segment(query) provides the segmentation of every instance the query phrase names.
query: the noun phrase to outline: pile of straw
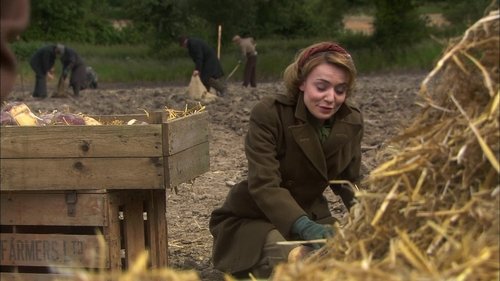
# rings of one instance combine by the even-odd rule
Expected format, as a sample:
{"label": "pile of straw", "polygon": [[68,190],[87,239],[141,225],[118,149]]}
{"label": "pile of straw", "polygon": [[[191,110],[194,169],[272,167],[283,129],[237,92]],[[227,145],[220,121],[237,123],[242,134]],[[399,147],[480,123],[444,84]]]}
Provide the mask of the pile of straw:
{"label": "pile of straw", "polygon": [[435,67],[422,83],[420,94],[424,98],[423,110],[412,125],[396,139],[389,152],[389,160],[374,170],[363,185],[367,189],[356,194],[360,202],[351,211],[349,224],[342,229],[337,229],[337,235],[327,243],[323,250],[303,262],[284,264],[277,268],[273,280],[499,280],[500,270],[499,220],[500,216],[499,155],[500,146],[499,139],[499,11],[495,10],[481,19],[469,28],[460,39],[450,45]]}

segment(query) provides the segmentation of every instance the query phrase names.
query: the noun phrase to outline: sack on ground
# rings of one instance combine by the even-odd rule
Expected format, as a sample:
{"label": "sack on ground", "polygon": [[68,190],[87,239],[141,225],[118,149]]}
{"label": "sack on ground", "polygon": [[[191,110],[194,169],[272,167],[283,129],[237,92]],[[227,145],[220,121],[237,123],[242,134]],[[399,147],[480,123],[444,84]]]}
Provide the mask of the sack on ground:
{"label": "sack on ground", "polygon": [[195,75],[191,77],[191,80],[189,84],[187,93],[189,98],[192,99],[197,100],[201,100],[206,92],[206,88],[205,87],[201,81],[199,75]]}

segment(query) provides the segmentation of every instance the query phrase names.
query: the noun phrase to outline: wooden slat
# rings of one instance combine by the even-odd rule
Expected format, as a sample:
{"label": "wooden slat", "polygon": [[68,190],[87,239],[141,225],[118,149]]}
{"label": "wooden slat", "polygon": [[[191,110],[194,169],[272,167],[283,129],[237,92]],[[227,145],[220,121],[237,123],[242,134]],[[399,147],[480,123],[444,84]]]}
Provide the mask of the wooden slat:
{"label": "wooden slat", "polygon": [[105,236],[109,251],[110,269],[115,270],[122,270],[121,253],[121,235],[120,230],[119,209],[120,203],[118,194],[121,192],[113,191],[107,197],[107,211],[109,215],[109,226],[104,228],[103,236]]}
{"label": "wooden slat", "polygon": [[148,217],[147,224],[149,230],[150,252],[150,260],[153,268],[159,268],[168,266],[168,247],[167,230],[166,201],[167,195],[165,190],[151,190],[147,206]]}
{"label": "wooden slat", "polygon": [[123,210],[125,219],[124,220],[125,247],[126,253],[126,263],[129,268],[132,266],[141,253],[145,251],[144,219],[143,216],[143,202],[140,198],[136,198],[131,194],[129,198],[125,204]]}
{"label": "wooden slat", "polygon": [[[93,235],[74,235],[52,234],[28,234],[6,233],[0,233],[1,250],[0,265],[11,266],[43,266],[74,267],[105,268],[109,267],[108,253],[106,249],[99,249],[97,236]],[[103,252],[106,259],[104,264],[99,264],[97,257]]]}
{"label": "wooden slat", "polygon": [[162,158],[82,158],[48,159],[1,159],[0,164],[0,190],[4,191],[11,190],[70,190],[93,189],[164,189],[164,171]]}
{"label": "wooden slat", "polygon": [[66,275],[60,274],[51,274],[29,273],[13,273],[1,272],[0,275],[0,280],[5,281],[55,281],[53,280],[62,281],[71,281],[78,280],[77,276]]}
{"label": "wooden slat", "polygon": [[162,125],[106,125],[104,126],[50,126],[38,127],[4,126],[0,127],[0,155],[1,159],[10,158],[39,158],[80,157],[158,157],[162,155]]}
{"label": "wooden slat", "polygon": [[200,112],[189,116],[170,120],[162,125],[166,126],[163,131],[165,135],[164,150],[165,156],[172,155],[189,148],[208,141],[208,112]]}
{"label": "wooden slat", "polygon": [[204,142],[166,158],[167,163],[165,166],[167,178],[165,177],[166,181],[165,185],[168,189],[181,183],[186,182],[208,171],[210,167],[209,150],[209,142]]}
{"label": "wooden slat", "polygon": [[42,225],[65,226],[103,226],[107,225],[107,214],[105,206],[105,194],[77,194],[77,201],[75,205],[75,209],[74,216],[69,216],[67,213],[68,206],[66,202],[66,197],[65,193],[24,193],[2,192],[0,195],[0,225]]}

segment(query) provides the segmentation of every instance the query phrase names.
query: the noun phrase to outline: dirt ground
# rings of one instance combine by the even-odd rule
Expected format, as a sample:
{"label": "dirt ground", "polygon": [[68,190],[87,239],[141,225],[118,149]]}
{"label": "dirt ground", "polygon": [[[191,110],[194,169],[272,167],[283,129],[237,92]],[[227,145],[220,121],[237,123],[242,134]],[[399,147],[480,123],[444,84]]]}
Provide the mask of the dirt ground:
{"label": "dirt ground", "polygon": [[[208,229],[208,222],[211,211],[222,203],[226,194],[233,184],[245,178],[247,170],[243,147],[243,138],[247,128],[248,118],[251,107],[264,96],[284,91],[282,83],[263,83],[258,85],[257,89],[247,89],[242,87],[239,82],[229,82],[229,95],[206,105],[210,118],[210,171],[198,177],[190,183],[182,184],[169,192],[167,212],[169,262],[171,267],[178,269],[195,269],[203,280],[222,280],[223,274],[212,268],[211,253],[212,238]],[[400,132],[419,110],[417,92],[425,73],[406,73],[359,77],[353,99],[362,110],[365,120],[365,135],[363,143],[363,158],[362,174],[367,175],[381,160],[379,151],[385,147],[390,138]],[[161,109],[165,107],[183,109],[186,103],[191,103],[186,98],[187,87],[160,85],[145,85],[109,84],[101,85],[99,89],[83,91],[80,98],[49,98],[42,100],[36,100],[30,96],[31,86],[17,86],[16,90],[9,96],[8,100],[25,102],[34,112],[60,111],[81,112],[87,114],[120,114],[143,113],[142,109],[151,110]],[[330,191],[326,196],[331,204],[332,213],[342,220],[346,214],[344,207]],[[55,89],[49,84],[49,91]]]}

